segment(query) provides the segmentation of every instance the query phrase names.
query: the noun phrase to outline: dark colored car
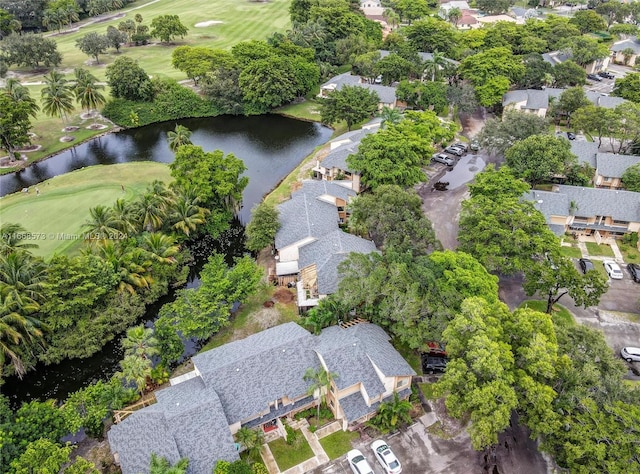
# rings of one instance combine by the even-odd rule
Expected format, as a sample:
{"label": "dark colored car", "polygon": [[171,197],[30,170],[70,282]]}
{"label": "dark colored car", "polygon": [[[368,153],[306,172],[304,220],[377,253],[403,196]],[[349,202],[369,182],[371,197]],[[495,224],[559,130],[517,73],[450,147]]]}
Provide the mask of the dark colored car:
{"label": "dark colored car", "polygon": [[640,265],[631,263],[627,267],[630,274],[632,278],[635,282],[640,283]]}
{"label": "dark colored car", "polygon": [[567,132],[567,138],[570,140],[575,140],[576,138],[576,134],[573,132]]}
{"label": "dark colored car", "polygon": [[595,270],[595,268],[591,260],[585,258],[581,258],[580,260],[579,258],[579,264],[581,269],[583,273],[587,274],[587,271]]}
{"label": "dark colored car", "polygon": [[595,74],[587,74],[587,78],[593,81],[600,82],[602,81],[602,78],[599,76]]}
{"label": "dark colored car", "polygon": [[600,71],[599,73],[598,71],[598,76],[608,79],[614,79],[615,77],[614,75],[608,72],[604,71]]}
{"label": "dark colored car", "polygon": [[429,354],[422,354],[422,367],[423,373],[445,372],[447,366],[448,360],[446,357],[427,355]]}

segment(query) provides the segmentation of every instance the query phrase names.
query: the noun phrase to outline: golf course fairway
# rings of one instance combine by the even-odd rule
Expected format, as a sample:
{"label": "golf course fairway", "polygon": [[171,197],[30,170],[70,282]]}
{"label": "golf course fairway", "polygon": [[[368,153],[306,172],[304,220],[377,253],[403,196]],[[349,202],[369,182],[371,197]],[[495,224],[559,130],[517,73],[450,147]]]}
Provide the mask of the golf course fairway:
{"label": "golf course fairway", "polygon": [[130,201],[142,193],[153,180],[172,181],[168,165],[154,162],[139,162],[122,164],[92,166],[58,176],[30,187],[28,193],[19,192],[0,198],[0,225],[11,223],[19,223],[30,235],[29,241],[40,246],[30,251],[35,255],[41,256],[47,260],[56,253],[70,255],[76,254],[82,246],[83,225],[90,218],[89,210],[99,205],[111,206],[119,197]]}

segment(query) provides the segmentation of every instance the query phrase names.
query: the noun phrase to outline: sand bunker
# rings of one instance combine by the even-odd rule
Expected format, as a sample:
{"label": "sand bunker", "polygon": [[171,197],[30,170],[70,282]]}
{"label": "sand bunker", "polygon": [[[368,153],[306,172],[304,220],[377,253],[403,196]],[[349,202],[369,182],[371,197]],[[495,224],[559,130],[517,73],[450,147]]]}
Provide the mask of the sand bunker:
{"label": "sand bunker", "polygon": [[212,26],[214,25],[223,23],[222,21],[210,20],[211,21],[200,22],[194,25],[196,28],[200,28]]}

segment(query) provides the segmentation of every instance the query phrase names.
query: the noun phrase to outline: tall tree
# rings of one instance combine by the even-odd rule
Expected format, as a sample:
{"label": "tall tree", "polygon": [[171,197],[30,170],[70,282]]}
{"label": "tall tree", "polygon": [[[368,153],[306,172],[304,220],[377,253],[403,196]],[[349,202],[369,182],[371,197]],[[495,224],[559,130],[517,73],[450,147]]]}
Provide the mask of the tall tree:
{"label": "tall tree", "polygon": [[76,46],[84,53],[95,58],[96,64],[100,64],[99,59],[99,54],[105,53],[109,46],[110,42],[106,35],[100,34],[96,32],[91,32],[76,40]]}
{"label": "tall tree", "polygon": [[52,71],[49,75],[44,77],[45,87],[41,90],[42,110],[48,115],[53,117],[57,116],[61,118],[66,125],[67,122],[67,115],[74,110],[73,99],[73,90],[68,81],[64,78],[62,74],[56,71]]}
{"label": "tall tree", "polygon": [[131,355],[138,356],[149,360],[152,356],[159,354],[157,347],[158,343],[154,336],[152,328],[145,328],[142,324],[128,329],[125,336],[122,340],[122,346],[124,350],[125,357]]}
{"label": "tall tree", "polygon": [[372,117],[378,109],[379,98],[376,92],[357,86],[346,86],[338,90],[334,91],[330,93],[329,97],[323,100],[320,107],[322,122],[331,124],[341,120],[346,120],[348,131],[355,124]]}
{"label": "tall tree", "polygon": [[625,188],[630,191],[636,192],[640,192],[640,163],[635,163],[637,164],[631,166],[623,173],[622,178],[622,182]]}
{"label": "tall tree", "polygon": [[19,67],[25,67],[36,69],[43,66],[47,68],[52,67],[57,67],[62,61],[62,57],[57,48],[57,44],[54,40],[38,35],[32,33],[18,34],[14,32],[4,38],[0,44],[0,49],[3,53],[3,61],[9,66],[14,64]]}
{"label": "tall tree", "polygon": [[247,238],[246,245],[247,249],[256,252],[261,250],[269,246],[273,245],[276,233],[280,227],[279,214],[274,205],[264,201],[252,210],[252,216],[251,220],[247,226],[246,231]]}
{"label": "tall tree", "polygon": [[307,368],[303,377],[304,381],[310,384],[307,390],[307,394],[317,396],[317,409],[316,428],[318,427],[320,418],[320,406],[325,403],[327,393],[331,386],[332,381],[338,378],[338,374],[329,371],[323,368],[316,369],[312,368]]}
{"label": "tall tree", "polygon": [[602,144],[602,139],[606,132],[610,129],[610,125],[616,122],[616,116],[614,110],[589,104],[578,109],[573,112],[571,118],[574,130],[583,131],[598,139],[598,149]]}
{"label": "tall tree", "polygon": [[478,136],[482,148],[498,154],[504,154],[504,152],[516,143],[533,135],[544,135],[549,134],[549,120],[534,114],[513,110],[504,112],[502,119],[498,118],[488,119],[483,128]]}
{"label": "tall tree", "polygon": [[111,64],[107,66],[106,73],[107,80],[111,89],[111,93],[113,97],[137,101],[147,101],[152,99],[153,95],[153,90],[150,79],[146,72],[140,67],[136,61],[128,57],[119,57]]}
{"label": "tall tree", "polygon": [[31,109],[29,103],[23,101],[19,101],[14,98],[6,91],[0,91],[0,147],[7,151],[12,163],[18,155],[15,150],[19,147],[29,142],[30,139],[28,134],[31,127],[31,119],[30,121]]}
{"label": "tall tree", "polygon": [[187,27],[182,24],[178,16],[179,15],[161,15],[154,18],[151,22],[151,34],[152,36],[160,39],[163,43],[168,43],[175,37],[179,37],[183,38],[188,32]]}
{"label": "tall tree", "polygon": [[74,71],[76,79],[76,83],[74,89],[76,100],[88,113],[96,109],[105,103],[105,98],[101,91],[104,90],[104,86],[98,83],[98,79],[87,70],[80,68],[76,68]]}
{"label": "tall tree", "polygon": [[144,393],[148,377],[150,377],[152,368],[152,361],[141,356],[132,354],[126,356],[120,362],[121,372],[116,373],[116,377],[122,378],[128,383],[134,385],[141,397]]}
{"label": "tall tree", "polygon": [[533,135],[516,143],[507,150],[505,154],[506,162],[516,176],[521,178],[528,182],[532,187],[551,178],[555,175],[563,174],[568,167],[577,162],[576,156],[571,153],[570,146],[567,140],[550,135]]}
{"label": "tall tree", "polygon": [[435,235],[432,224],[424,215],[421,208],[422,202],[419,196],[412,190],[406,191],[398,185],[385,185],[374,189],[374,193],[361,195],[351,202],[351,214],[349,222],[349,226],[365,234],[375,242],[379,248],[387,249],[391,247],[399,253],[411,252],[415,255],[425,255],[430,253],[434,250],[440,250],[441,246]]}

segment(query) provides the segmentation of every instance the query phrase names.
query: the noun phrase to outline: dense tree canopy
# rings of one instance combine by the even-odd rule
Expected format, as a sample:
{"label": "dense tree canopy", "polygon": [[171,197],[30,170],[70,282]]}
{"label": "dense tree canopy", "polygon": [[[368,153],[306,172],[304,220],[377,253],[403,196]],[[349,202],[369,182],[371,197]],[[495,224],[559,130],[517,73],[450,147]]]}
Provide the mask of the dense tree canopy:
{"label": "dense tree canopy", "polygon": [[175,37],[179,37],[183,38],[188,32],[187,27],[182,24],[178,16],[179,15],[160,15],[160,16],[153,18],[151,22],[151,28],[150,32],[151,36],[158,38],[164,43],[168,43]]}
{"label": "dense tree canopy", "polygon": [[153,99],[153,91],[151,81],[147,74],[138,64],[134,59],[125,56],[117,58],[113,63],[106,67],[106,75],[111,91],[113,97],[121,98],[136,101],[147,101]]}
{"label": "dense tree canopy", "polygon": [[640,103],[640,73],[629,73],[622,78],[616,78],[613,94],[619,97],[638,103]]}
{"label": "dense tree canopy", "polygon": [[384,185],[375,189],[373,193],[360,195],[351,204],[351,213],[349,224],[355,231],[365,234],[375,242],[377,247],[385,249],[392,248],[399,253],[411,252],[415,255],[425,255],[442,247],[436,238],[431,222],[424,215],[421,208],[422,200],[413,190],[406,191],[397,185]]}
{"label": "dense tree canopy", "polygon": [[549,120],[534,114],[513,110],[504,113],[502,119],[498,118],[488,119],[478,137],[482,147],[494,153],[502,154],[517,142],[525,139],[533,135],[543,135],[549,133]]}
{"label": "dense tree canopy", "polygon": [[637,192],[640,192],[640,163],[635,163],[637,164],[631,166],[626,170],[622,176],[622,182],[626,190]]}
{"label": "dense tree canopy", "polygon": [[251,220],[247,226],[246,231],[247,238],[246,245],[247,249],[254,251],[259,251],[273,244],[277,232],[280,226],[278,210],[273,205],[263,201],[252,210],[252,216]]}
{"label": "dense tree canopy", "polygon": [[553,176],[563,174],[568,167],[577,162],[577,158],[571,151],[568,140],[551,135],[533,135],[516,143],[507,150],[505,154],[506,162],[515,176],[523,179],[533,186],[541,182],[550,180]]}
{"label": "dense tree canopy", "polygon": [[51,39],[31,33],[20,34],[12,33],[3,39],[0,45],[0,49],[3,62],[10,66],[15,65],[19,67],[38,68],[43,66],[47,68],[58,66],[62,60],[62,56],[58,51],[56,42]]}
{"label": "dense tree canopy", "polygon": [[379,100],[377,93],[366,88],[355,86],[345,86],[340,89],[331,92],[328,97],[323,100],[320,106],[322,121],[329,124],[342,120],[346,122],[349,131],[353,125],[373,117],[378,108]]}
{"label": "dense tree canopy", "polygon": [[95,58],[97,64],[99,64],[99,55],[104,53],[110,45],[110,42],[107,36],[95,32],[91,32],[76,40],[76,46],[84,53]]}

